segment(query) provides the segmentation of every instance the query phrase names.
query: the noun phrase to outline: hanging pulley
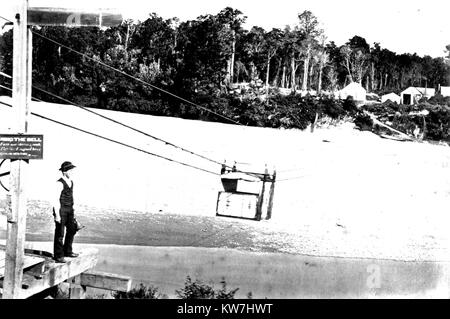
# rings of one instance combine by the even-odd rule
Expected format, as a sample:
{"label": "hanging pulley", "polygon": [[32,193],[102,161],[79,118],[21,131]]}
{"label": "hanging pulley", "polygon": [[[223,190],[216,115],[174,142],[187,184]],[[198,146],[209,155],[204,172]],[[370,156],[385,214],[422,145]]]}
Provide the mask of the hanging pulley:
{"label": "hanging pulley", "polygon": [[3,165],[6,160],[7,162],[7,159],[3,159],[0,163],[0,184],[2,188],[9,192],[9,189],[4,185],[8,185],[9,183],[8,176],[10,175],[10,171],[7,171],[5,167]]}

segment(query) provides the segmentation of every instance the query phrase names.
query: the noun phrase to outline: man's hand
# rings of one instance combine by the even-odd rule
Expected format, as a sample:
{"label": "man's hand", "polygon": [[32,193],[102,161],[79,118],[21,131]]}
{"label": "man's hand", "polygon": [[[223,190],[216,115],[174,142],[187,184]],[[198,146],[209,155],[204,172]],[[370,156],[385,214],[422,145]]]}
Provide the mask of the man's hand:
{"label": "man's hand", "polygon": [[[59,213],[59,209],[55,210],[57,209],[53,208],[53,214],[54,220],[56,223],[60,223],[61,222],[61,218]],[[55,212],[58,211],[58,213]]]}

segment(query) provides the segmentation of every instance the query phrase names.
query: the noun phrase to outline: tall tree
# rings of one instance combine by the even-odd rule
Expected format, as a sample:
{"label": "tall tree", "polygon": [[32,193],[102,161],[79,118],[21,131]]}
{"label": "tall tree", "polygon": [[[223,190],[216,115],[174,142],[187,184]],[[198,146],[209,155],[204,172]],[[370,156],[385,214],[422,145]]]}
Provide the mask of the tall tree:
{"label": "tall tree", "polygon": [[304,64],[304,68],[302,86],[303,91],[307,90],[308,77],[309,65],[311,57],[311,53],[313,48],[317,43],[317,38],[324,32],[319,27],[319,23],[317,17],[310,11],[306,10],[298,15],[299,23],[297,28],[301,38],[301,43],[303,50]]}
{"label": "tall tree", "polygon": [[300,61],[301,45],[301,36],[297,29],[292,30],[289,26],[286,26],[283,33],[283,51],[285,54],[285,64],[283,71],[283,78],[282,82],[287,83],[286,76],[286,65],[289,64],[290,66],[290,87],[292,92],[296,92],[296,71],[298,67],[298,62]]}
{"label": "tall tree", "polygon": [[266,61],[266,79],[265,83],[267,92],[268,95],[269,89],[269,84],[270,66],[271,60],[275,55],[281,46],[282,32],[280,29],[275,29],[275,28],[266,34],[265,39],[264,46],[264,50],[266,53],[267,60]]}
{"label": "tall tree", "polygon": [[325,37],[322,37],[322,43],[316,54],[316,58],[318,66],[318,75],[317,94],[321,96],[322,88],[322,84],[323,70],[328,63],[329,63],[330,59],[329,53],[327,53],[324,45],[325,41]]}
{"label": "tall tree", "polygon": [[[139,49],[142,53],[142,62],[147,65],[153,62],[157,64],[159,68],[167,68],[170,64],[172,60],[172,56],[174,45],[175,32],[172,26],[172,20],[170,19],[165,20],[157,15],[156,13],[152,13],[146,20],[133,27],[127,25],[123,26],[126,40],[126,34],[131,32],[131,42],[130,49]],[[123,46],[127,49],[126,41],[125,40]]]}
{"label": "tall tree", "polygon": [[377,71],[380,67],[381,49],[380,43],[375,42],[373,46],[373,47],[370,48],[370,87],[371,91],[375,91],[377,87],[377,77],[376,79]]}
{"label": "tall tree", "polygon": [[347,71],[350,82],[357,82],[361,84],[368,67],[369,53],[370,48],[364,38],[357,36],[353,36],[346,44],[341,47],[341,53],[343,57],[344,61],[344,65]]}
{"label": "tall tree", "polygon": [[330,71],[333,70],[333,73],[331,77],[327,75],[326,79],[330,87],[333,91],[337,89],[337,84],[343,84],[347,79],[348,75],[347,70],[345,66],[344,60],[339,47],[333,42],[335,41],[331,41],[325,45],[325,50],[329,56],[329,66],[326,71]]}
{"label": "tall tree", "polygon": [[246,18],[241,11],[234,9],[230,7],[226,7],[225,9],[221,10],[217,16],[218,21],[225,27],[224,32],[228,33],[228,37],[230,41],[230,56],[228,62],[228,67],[226,81],[231,82],[234,76],[234,68],[236,48],[236,43],[237,37],[239,33],[242,29],[242,24],[245,23]]}
{"label": "tall tree", "polygon": [[246,34],[244,39],[245,43],[243,49],[246,58],[245,63],[249,66],[251,79],[249,80],[254,80],[258,77],[259,73],[265,66],[266,57],[265,48],[265,41],[266,33],[264,29],[260,27],[252,27],[252,29]]}
{"label": "tall tree", "polygon": [[177,45],[181,62],[176,73],[175,84],[178,93],[188,96],[194,92],[200,90],[215,91],[220,90],[227,74],[227,62],[229,59],[229,42],[223,31],[223,25],[219,22],[215,16],[209,15],[201,16],[194,20],[181,23],[178,32],[178,40]]}

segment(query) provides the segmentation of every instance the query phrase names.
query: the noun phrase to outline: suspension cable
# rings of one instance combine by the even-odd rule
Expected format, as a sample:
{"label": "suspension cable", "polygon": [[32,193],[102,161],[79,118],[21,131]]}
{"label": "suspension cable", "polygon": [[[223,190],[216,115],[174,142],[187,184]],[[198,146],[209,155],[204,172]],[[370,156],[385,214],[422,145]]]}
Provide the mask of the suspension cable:
{"label": "suspension cable", "polygon": [[[140,130],[109,117],[108,117],[83,106],[77,104],[73,102],[55,94],[45,90],[37,87],[33,85],[32,87],[37,90],[47,94],[79,108],[83,110],[91,113],[132,130],[137,132],[146,136],[162,142],[170,146],[174,147],[183,151],[201,158],[216,164],[220,165],[224,165],[229,168],[233,168],[229,165],[223,164],[213,159],[207,157],[174,144],[165,140],[152,135]],[[252,176],[257,176],[257,174],[250,173],[238,170],[235,172],[240,172]],[[0,72],[0,75],[4,76],[8,78],[12,77],[6,73]],[[38,99],[32,98],[37,101],[44,102]],[[10,90],[12,89],[2,86],[4,88]]]}
{"label": "suspension cable", "polygon": [[[57,45],[65,48],[71,51],[103,66],[110,69],[150,87],[153,88],[194,106],[202,109],[234,123],[242,126],[244,125],[234,120],[183,98],[149,83],[143,80],[107,64],[100,60],[91,57],[83,53],[37,32],[32,31],[32,33]],[[36,89],[67,102],[68,103],[81,108],[87,111],[112,121],[150,137],[182,150],[188,152],[193,155],[197,156],[217,164],[222,165],[220,162],[213,160],[191,151],[185,149],[174,144],[155,137],[149,134],[112,119],[80,106],[70,101],[34,86],[32,87]],[[235,170],[238,172],[253,176],[257,176],[257,174],[249,173],[239,170]],[[0,72],[1,75],[11,78],[12,77],[2,72]],[[12,23],[12,21],[0,15],[1,18]],[[225,164],[226,167],[231,168],[231,166]]]}
{"label": "suspension cable", "polygon": [[[164,156],[153,153],[140,148],[136,147],[130,145],[110,138],[91,132],[82,129],[63,122],[58,121],[44,116],[33,112],[30,113],[35,116],[55,123],[64,126],[84,133],[98,138],[103,139],[116,144],[138,151],[142,152],[146,154],[166,160],[172,162],[188,167],[192,168],[209,173],[215,175],[221,175],[211,171],[195,166],[182,162],[168,158]],[[7,106],[12,107],[12,105],[4,102],[0,101],[0,103]]]}
{"label": "suspension cable", "polygon": [[[13,90],[14,89],[1,85],[0,86],[0,87],[10,91],[12,92]],[[32,100],[39,102],[45,102],[37,98],[33,97],[32,96]],[[1,71],[0,73],[2,73]]]}
{"label": "suspension cable", "polygon": [[[37,90],[68,103],[81,109],[120,125],[147,136],[171,146],[206,160],[219,165],[223,165],[228,168],[232,169],[232,166],[222,163],[192,151],[188,150],[184,148],[162,139],[154,136],[116,120],[96,112],[85,107],[77,104],[73,102],[55,94],[45,90],[37,87],[33,85],[32,87]],[[237,169],[234,171],[241,173],[254,177],[258,177],[262,174],[242,171]],[[4,76],[11,79],[11,76],[0,71],[0,75]],[[33,97],[33,99],[40,102],[45,102],[43,101]],[[6,89],[11,90],[11,89],[3,86],[2,87]]]}

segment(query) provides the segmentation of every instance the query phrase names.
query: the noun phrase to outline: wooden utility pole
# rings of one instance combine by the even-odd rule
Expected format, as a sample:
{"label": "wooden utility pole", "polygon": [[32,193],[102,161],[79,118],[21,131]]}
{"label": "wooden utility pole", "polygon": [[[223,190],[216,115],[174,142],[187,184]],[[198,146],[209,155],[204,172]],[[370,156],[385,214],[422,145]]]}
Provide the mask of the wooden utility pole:
{"label": "wooden utility pole", "polygon": [[267,181],[268,171],[266,165],[265,170],[262,182],[263,182],[261,192],[259,197],[258,198],[256,216],[256,220],[261,220],[262,216],[262,210],[264,201],[265,185]]}
{"label": "wooden utility pole", "polygon": [[271,219],[272,215],[273,202],[275,186],[276,178],[276,171],[274,168],[274,170],[271,181],[271,185],[269,195],[269,199],[267,211],[266,220]]}
{"label": "wooden utility pole", "polygon": [[[8,204],[7,215],[7,233],[5,271],[3,286],[3,298],[8,299],[22,298],[22,286],[26,229],[27,203],[26,189],[27,165],[29,159],[42,159],[42,150],[43,136],[35,136],[27,135],[28,126],[29,108],[32,92],[32,33],[28,25],[53,25],[77,27],[84,26],[96,26],[101,27],[118,25],[123,21],[122,16],[109,11],[87,12],[61,8],[28,8],[28,0],[18,0],[20,3],[14,20],[13,45],[13,111],[16,116],[15,130],[17,134],[13,135],[5,134],[0,134],[0,143],[3,143],[0,154],[0,158],[11,158],[10,190],[7,199]],[[31,149],[26,145],[33,145]]]}
{"label": "wooden utility pole", "polygon": [[[25,182],[27,165],[25,161],[19,160],[11,161],[10,188],[9,199],[10,207],[8,208],[5,274],[3,292],[3,298],[8,299],[20,297],[21,286],[23,273],[23,267],[27,210],[27,199],[24,186]],[[29,110],[28,110],[31,93],[31,55],[31,33],[27,29],[27,16],[28,0],[21,0],[19,8],[14,20],[13,45],[13,105],[17,120],[15,127],[18,134],[26,134]]]}

